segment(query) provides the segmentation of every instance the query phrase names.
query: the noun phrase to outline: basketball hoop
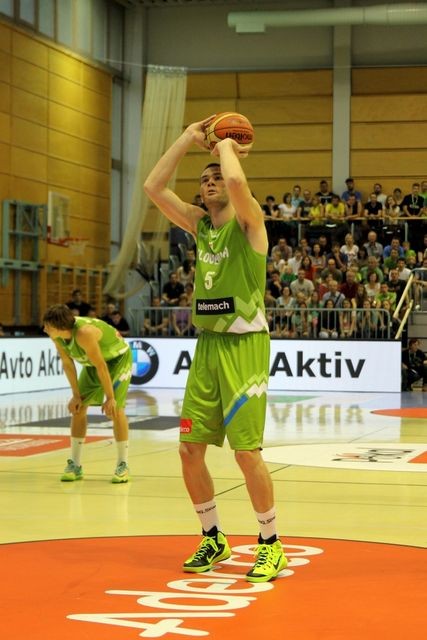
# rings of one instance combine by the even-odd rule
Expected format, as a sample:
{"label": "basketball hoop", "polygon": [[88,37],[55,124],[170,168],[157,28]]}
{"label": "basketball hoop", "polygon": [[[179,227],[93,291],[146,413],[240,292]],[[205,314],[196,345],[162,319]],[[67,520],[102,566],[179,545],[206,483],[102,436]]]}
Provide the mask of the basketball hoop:
{"label": "basketball hoop", "polygon": [[70,250],[71,255],[80,256],[84,254],[86,247],[88,243],[89,239],[87,238],[67,237],[67,244]]}

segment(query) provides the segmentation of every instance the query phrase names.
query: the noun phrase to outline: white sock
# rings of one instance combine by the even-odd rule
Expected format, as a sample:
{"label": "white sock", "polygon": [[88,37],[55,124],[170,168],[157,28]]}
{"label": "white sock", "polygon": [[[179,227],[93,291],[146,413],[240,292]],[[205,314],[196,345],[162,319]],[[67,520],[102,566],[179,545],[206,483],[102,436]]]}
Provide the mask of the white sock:
{"label": "white sock", "polygon": [[256,512],[256,516],[259,523],[260,529],[260,533],[261,537],[264,541],[269,539],[276,535],[277,538],[276,525],[276,516],[275,507],[264,513],[260,513]]}
{"label": "white sock", "polygon": [[204,532],[209,532],[214,526],[220,531],[220,526],[217,511],[215,500],[214,500],[199,504],[194,504],[194,507],[201,523]]}
{"label": "white sock", "polygon": [[117,459],[118,463],[123,462],[128,463],[128,456],[129,442],[127,441],[117,441],[117,454],[118,458]]}
{"label": "white sock", "polygon": [[76,465],[79,466],[81,465],[81,458],[82,450],[85,439],[84,437],[71,437],[71,458]]}

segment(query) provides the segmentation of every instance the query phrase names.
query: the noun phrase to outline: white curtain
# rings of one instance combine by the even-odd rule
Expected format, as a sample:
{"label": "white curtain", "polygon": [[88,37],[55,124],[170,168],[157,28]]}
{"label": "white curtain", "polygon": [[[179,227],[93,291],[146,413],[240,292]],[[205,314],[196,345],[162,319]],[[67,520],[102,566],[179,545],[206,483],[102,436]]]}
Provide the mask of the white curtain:
{"label": "white curtain", "polygon": [[[141,245],[140,240],[142,227],[149,212],[150,203],[143,190],[144,181],[160,157],[181,133],[183,129],[187,79],[186,69],[182,68],[158,66],[149,66],[147,73],[143,108],[141,134],[136,171],[131,202],[131,206],[121,247],[118,255],[111,265],[112,269],[103,292],[114,298],[123,298],[136,292],[123,292],[126,275],[139,249],[140,259],[140,267],[146,272],[151,270],[151,262],[157,259],[160,240],[169,226],[167,219],[159,213],[156,219],[155,232],[149,245]],[[171,189],[175,185],[175,175],[170,183]]]}

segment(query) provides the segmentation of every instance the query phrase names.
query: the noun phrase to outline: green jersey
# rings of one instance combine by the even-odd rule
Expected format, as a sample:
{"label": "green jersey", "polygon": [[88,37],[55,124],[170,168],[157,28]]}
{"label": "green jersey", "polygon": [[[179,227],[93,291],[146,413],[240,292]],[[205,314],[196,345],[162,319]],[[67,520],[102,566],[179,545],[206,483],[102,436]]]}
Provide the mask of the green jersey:
{"label": "green jersey", "polygon": [[193,322],[196,327],[214,332],[242,334],[252,332],[269,332],[265,316],[264,299],[266,280],[266,256],[255,251],[250,245],[235,216],[217,230],[213,227],[209,216],[205,216],[199,222],[197,228],[197,255],[195,281],[195,294],[193,302]]}
{"label": "green jersey", "polygon": [[82,327],[88,325],[94,326],[102,331],[101,338],[99,342],[100,349],[103,357],[106,362],[114,359],[125,353],[129,350],[129,346],[115,328],[100,319],[83,317],[77,317],[72,332],[71,340],[65,340],[61,338],[57,338],[58,342],[72,359],[87,367],[94,366],[89,360],[86,353],[78,344],[76,340],[76,332]]}

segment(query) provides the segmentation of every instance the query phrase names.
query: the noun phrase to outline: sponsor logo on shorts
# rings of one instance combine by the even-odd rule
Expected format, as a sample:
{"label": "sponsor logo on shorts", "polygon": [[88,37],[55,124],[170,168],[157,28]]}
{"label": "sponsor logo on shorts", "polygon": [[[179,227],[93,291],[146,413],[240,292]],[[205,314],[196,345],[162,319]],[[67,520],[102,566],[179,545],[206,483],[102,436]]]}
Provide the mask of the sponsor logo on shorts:
{"label": "sponsor logo on shorts", "polygon": [[234,313],[235,309],[234,300],[231,296],[226,298],[212,299],[196,299],[196,313],[199,315],[212,315],[227,314]]}
{"label": "sponsor logo on shorts", "polygon": [[192,431],[192,419],[181,418],[180,423],[180,433],[191,433]]}

